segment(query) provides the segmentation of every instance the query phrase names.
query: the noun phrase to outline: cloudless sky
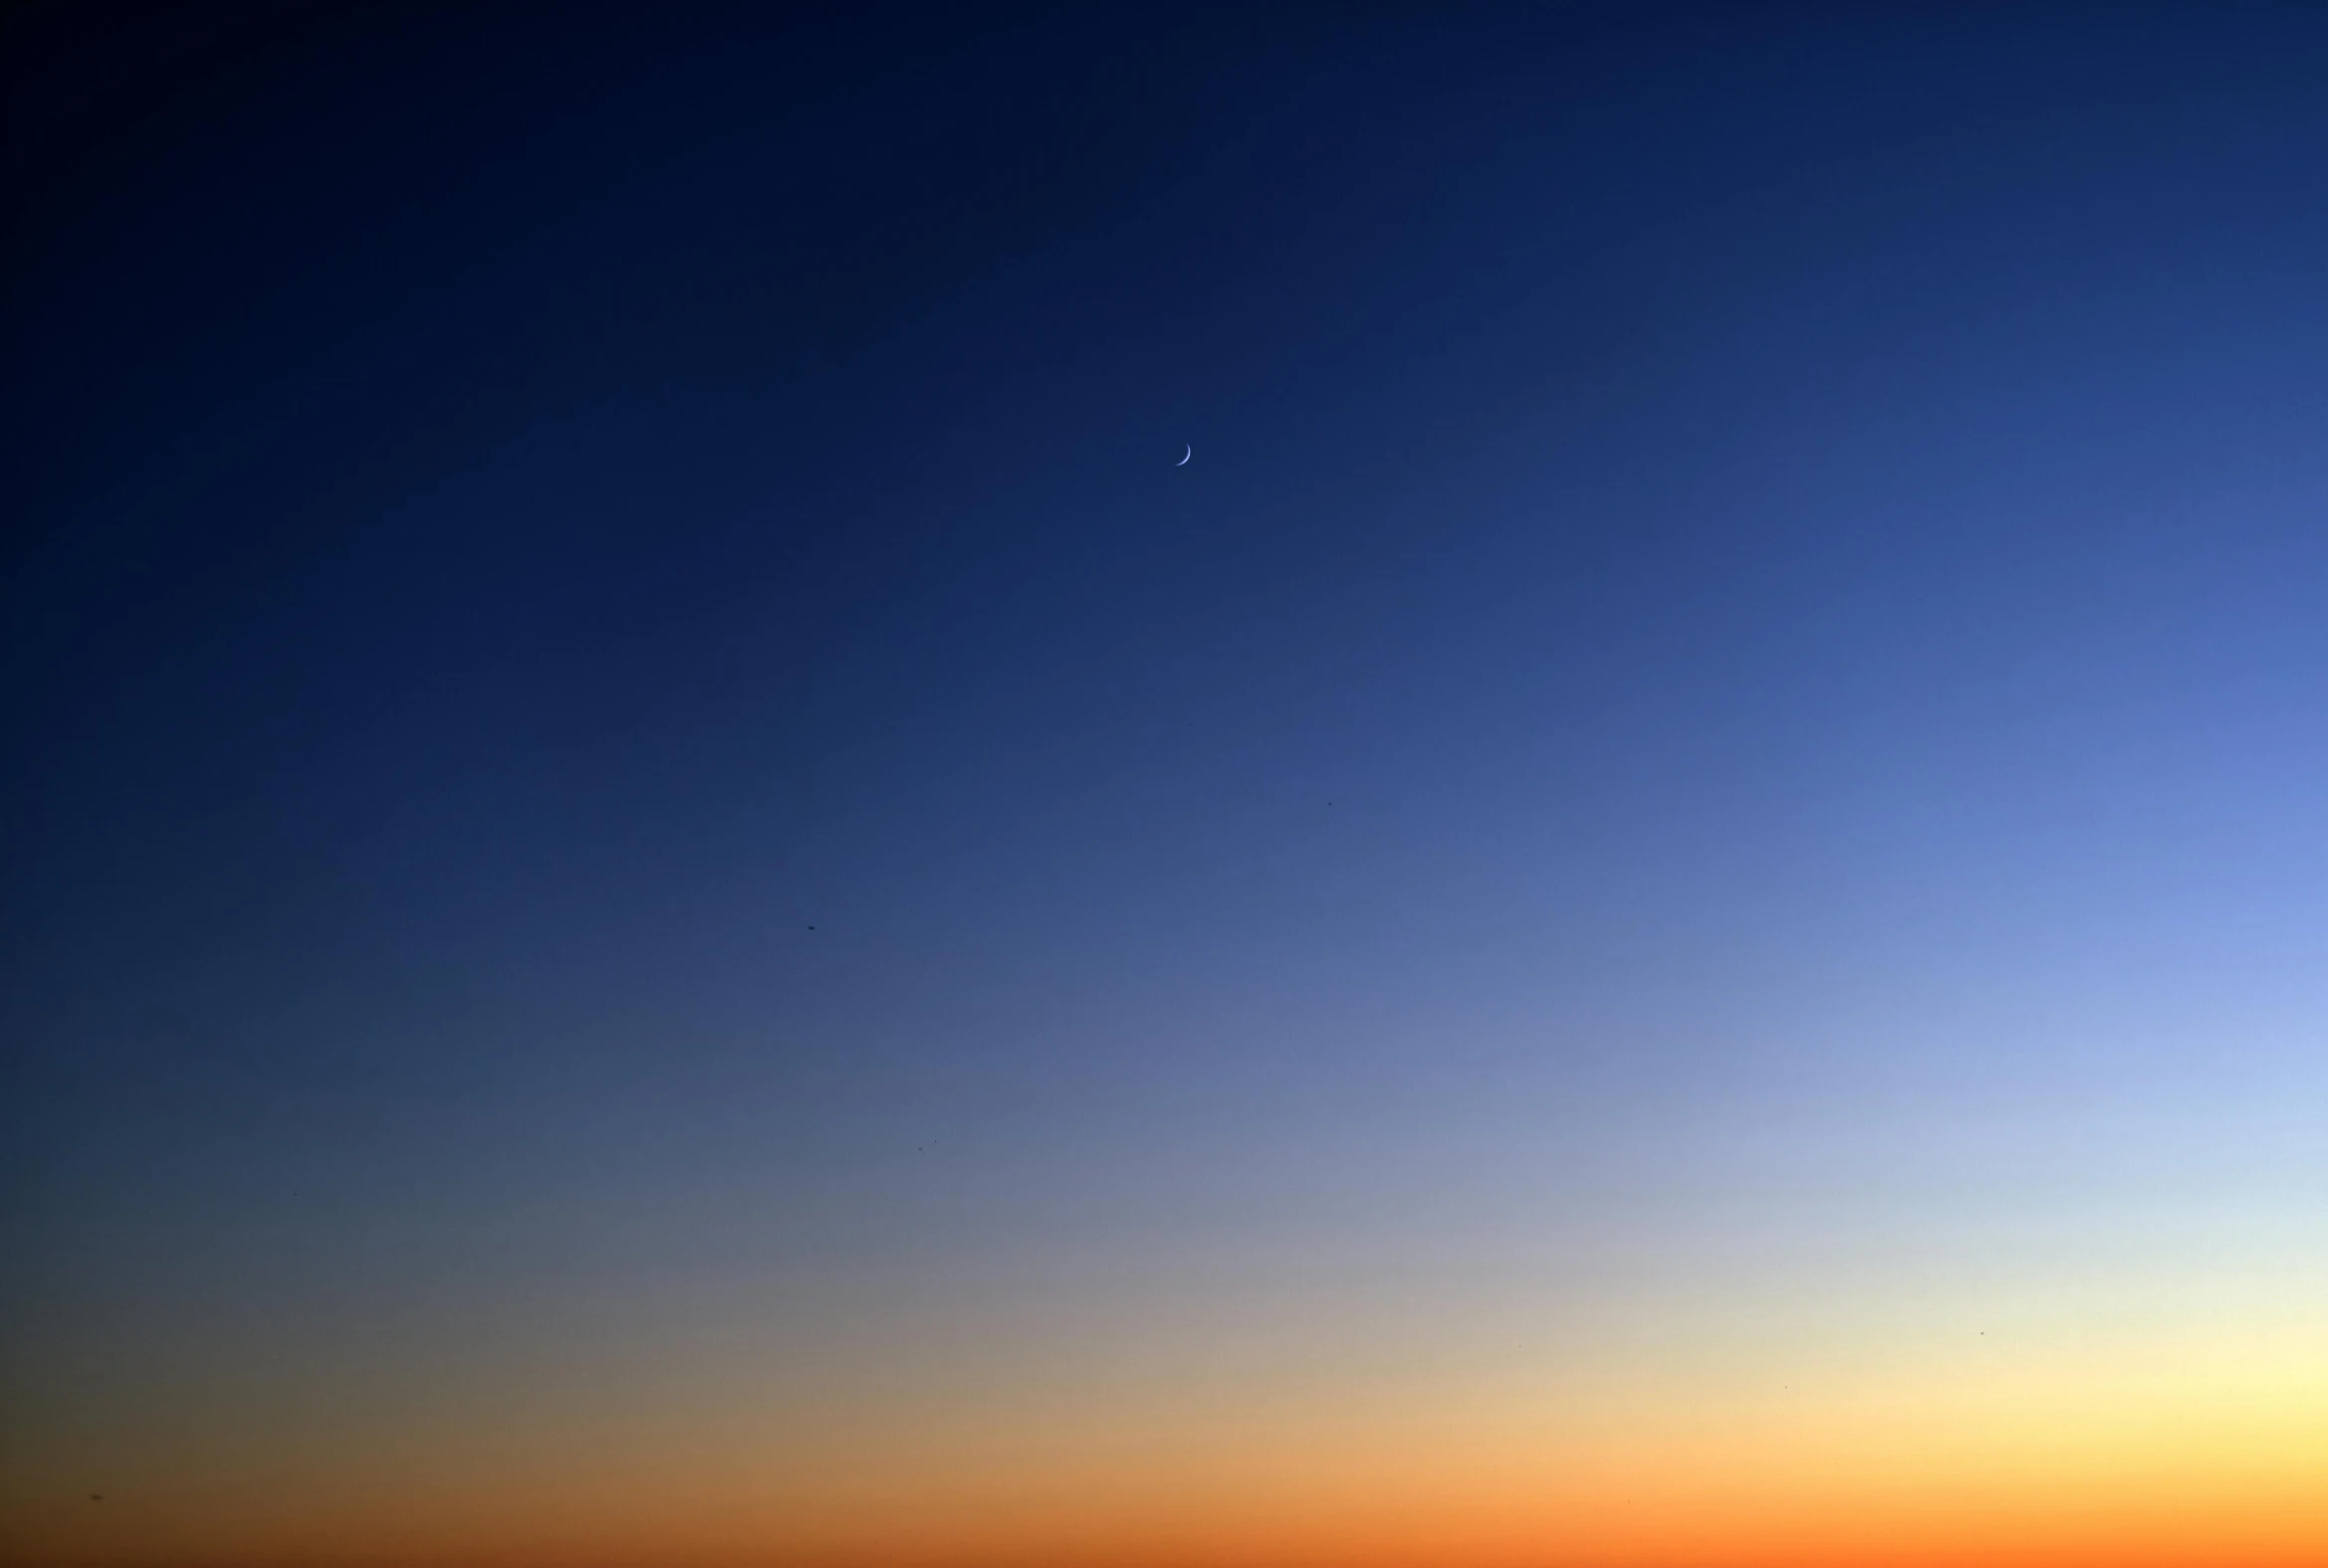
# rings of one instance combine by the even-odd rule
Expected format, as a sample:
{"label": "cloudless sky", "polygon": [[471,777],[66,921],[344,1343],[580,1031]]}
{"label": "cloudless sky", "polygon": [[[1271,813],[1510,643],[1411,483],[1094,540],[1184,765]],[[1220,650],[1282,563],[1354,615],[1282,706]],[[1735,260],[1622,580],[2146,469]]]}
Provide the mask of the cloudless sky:
{"label": "cloudless sky", "polygon": [[8,25],[6,867],[0,1558],[12,1563],[1316,1563],[2321,1562],[2328,1533],[2328,17],[2257,7],[783,8],[33,8]]}

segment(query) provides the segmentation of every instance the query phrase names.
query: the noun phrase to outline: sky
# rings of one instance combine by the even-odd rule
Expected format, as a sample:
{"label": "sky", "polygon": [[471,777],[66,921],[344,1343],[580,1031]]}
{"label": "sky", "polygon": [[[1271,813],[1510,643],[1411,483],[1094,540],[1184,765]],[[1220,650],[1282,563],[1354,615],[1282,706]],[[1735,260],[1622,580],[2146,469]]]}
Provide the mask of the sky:
{"label": "sky", "polygon": [[2041,6],[29,8],[10,21],[1,617],[9,756],[0,774],[0,1564],[22,1568],[2318,1568],[2328,1551],[2328,13],[2257,6]]}

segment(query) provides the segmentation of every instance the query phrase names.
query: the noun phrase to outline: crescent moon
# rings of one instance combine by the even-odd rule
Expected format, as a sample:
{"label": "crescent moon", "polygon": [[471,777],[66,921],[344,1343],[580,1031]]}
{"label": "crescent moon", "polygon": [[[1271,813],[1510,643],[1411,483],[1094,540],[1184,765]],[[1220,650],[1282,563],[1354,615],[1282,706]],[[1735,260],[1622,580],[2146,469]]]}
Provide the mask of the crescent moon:
{"label": "crescent moon", "polygon": [[1183,458],[1177,462],[1174,466],[1185,466],[1193,456],[1193,445],[1188,446]]}

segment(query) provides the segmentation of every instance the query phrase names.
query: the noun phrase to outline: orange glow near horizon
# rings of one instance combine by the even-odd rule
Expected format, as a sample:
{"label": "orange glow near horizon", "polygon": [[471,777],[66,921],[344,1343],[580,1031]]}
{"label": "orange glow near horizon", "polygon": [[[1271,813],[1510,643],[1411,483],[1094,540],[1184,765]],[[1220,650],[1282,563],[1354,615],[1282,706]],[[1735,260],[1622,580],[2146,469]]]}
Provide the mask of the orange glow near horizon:
{"label": "orange glow near horizon", "polygon": [[0,615],[13,748],[0,798],[0,1568],[2328,1568],[2328,5],[1246,6],[1229,26],[1112,6],[22,4],[7,11],[9,540]]}
{"label": "orange glow near horizon", "polygon": [[[2275,1568],[2328,1562],[2328,1354],[2296,1340],[2278,1344],[2158,1346],[1981,1372],[1969,1365],[1842,1387],[1687,1387],[1500,1392],[1491,1379],[1283,1405],[1170,1404],[1158,1389],[1106,1422],[1088,1411],[931,1411],[920,1438],[783,1445],[738,1427],[653,1451],[609,1433],[531,1464],[498,1462],[478,1449],[408,1455],[397,1480],[270,1497],[257,1469],[182,1493],[21,1513],[10,1564],[145,1565],[445,1564],[452,1568],[827,1565],[837,1568],[995,1568],[1098,1561],[1159,1568],[1841,1568],[1844,1564]],[[290,1465],[271,1480],[295,1492],[310,1484]]]}

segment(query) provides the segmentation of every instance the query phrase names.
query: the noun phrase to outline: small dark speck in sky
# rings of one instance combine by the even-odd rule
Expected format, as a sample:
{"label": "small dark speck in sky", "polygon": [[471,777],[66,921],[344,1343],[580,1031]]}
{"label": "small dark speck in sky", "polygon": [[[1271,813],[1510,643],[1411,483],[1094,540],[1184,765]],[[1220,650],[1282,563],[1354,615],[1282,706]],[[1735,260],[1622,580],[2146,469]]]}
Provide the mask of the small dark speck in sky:
{"label": "small dark speck in sky", "polygon": [[[1857,1473],[1916,1465],[1926,1388],[1962,1363],[1938,1333],[1976,1307],[2122,1291],[2117,1254],[2021,1242],[2084,1233],[2095,1169],[2207,1173],[2108,1194],[2166,1310],[2184,1277],[2222,1281],[2222,1340],[2270,1356],[2328,1066],[2284,1021],[2321,1016],[2328,631],[2328,6],[1274,5],[1177,31],[1125,6],[0,4],[5,239],[0,835],[8,1037],[0,1062],[12,1443],[59,1457],[40,1485],[0,1491],[0,1540],[54,1525],[73,1463],[193,1473],[205,1433],[230,1432],[237,1467],[303,1478],[205,1513],[203,1555],[253,1561],[330,1495],[318,1559],[426,1516],[447,1559],[553,1557],[576,1486],[651,1561],[687,1550],[663,1477],[732,1429],[753,1388],[816,1390],[769,1442],[841,1460],[912,1402],[918,1427],[814,1508],[770,1507],[741,1457],[685,1484],[764,1558],[966,1552],[1002,1517],[979,1468],[1010,1455],[1010,1533],[1041,1558],[1107,1518],[1163,1516],[1224,1559],[1307,1553],[1304,1497],[1382,1483],[1376,1511],[1478,1538],[1557,1528],[1556,1496],[1458,1520],[1428,1436],[1509,1415],[1542,1432],[1513,1494],[1583,1455],[1622,1539],[1685,1529],[1719,1559],[1785,1556],[1737,1463],[1817,1512],[1838,1553],[1888,1513],[1851,1499]],[[1866,1455],[1729,1453],[1686,1392],[1806,1365],[1816,1405],[1844,1384],[1805,1324],[1860,1324]],[[2080,1454],[2025,1456],[2001,1423],[1996,1449],[1920,1487],[1909,1512],[1971,1516],[1963,1556],[2008,1560],[2089,1528]],[[1603,1377],[1596,1330],[1534,1345],[1541,1248],[1581,1262],[1571,1310],[1653,1323],[1675,1350],[1602,1409],[1534,1410],[1530,1387]],[[1291,1469],[1187,1497],[1175,1444],[1236,1417],[1355,1425]],[[2271,1451],[2262,1409],[2161,1438],[2197,1532],[2250,1529],[2224,1463]],[[153,1495],[96,1526],[123,1562],[192,1556]],[[847,951],[810,963],[768,923],[826,895],[862,922]],[[172,1377],[94,1414],[82,1380],[128,1344]],[[1246,1387],[1153,1376],[1228,1347],[1293,1357]],[[1877,1256],[1978,1258],[1905,1311]],[[1367,800],[1346,832],[1297,822],[1302,791],[1332,774]],[[612,1383],[652,1414],[568,1443],[561,1423]],[[2009,1426],[2070,1419],[2085,1387],[2020,1381]],[[1475,1379],[1374,1379],[1416,1350],[1462,1344]],[[2216,1237],[2178,1219],[2199,1195],[2275,1221]],[[2055,1492],[2007,1523],[1981,1504],[1988,1473]],[[956,1139],[925,1172],[889,1162],[900,1127]],[[2288,1514],[2288,1553],[2328,1566],[2328,1522]],[[305,1441],[306,1390],[330,1389],[333,1442]],[[515,1304],[559,1299],[554,1348]],[[2164,1329],[2126,1368],[2187,1355]]]}

